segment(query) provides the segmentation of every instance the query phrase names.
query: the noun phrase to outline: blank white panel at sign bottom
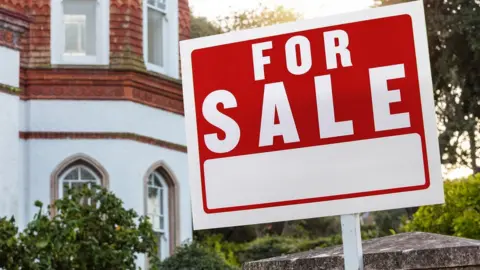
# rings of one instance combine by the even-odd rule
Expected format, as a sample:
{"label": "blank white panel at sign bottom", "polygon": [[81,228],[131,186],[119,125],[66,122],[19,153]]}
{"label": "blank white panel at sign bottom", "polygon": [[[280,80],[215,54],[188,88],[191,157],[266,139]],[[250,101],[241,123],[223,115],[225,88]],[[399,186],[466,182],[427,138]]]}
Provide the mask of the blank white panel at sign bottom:
{"label": "blank white panel at sign bottom", "polygon": [[321,197],[415,186],[425,185],[425,175],[421,141],[421,137],[417,134],[403,135],[327,145],[248,155],[207,160],[204,165],[207,204],[209,209],[250,205]]}

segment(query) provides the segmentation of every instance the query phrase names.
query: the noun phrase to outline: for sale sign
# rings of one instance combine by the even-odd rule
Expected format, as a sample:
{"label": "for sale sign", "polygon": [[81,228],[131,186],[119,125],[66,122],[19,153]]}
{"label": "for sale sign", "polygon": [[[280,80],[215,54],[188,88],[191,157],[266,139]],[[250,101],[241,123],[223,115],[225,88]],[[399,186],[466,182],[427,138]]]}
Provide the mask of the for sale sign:
{"label": "for sale sign", "polygon": [[182,67],[191,195],[195,229],[252,224],[443,203],[443,195],[432,86],[424,13],[422,2],[409,3],[359,12],[231,33],[181,42]]}

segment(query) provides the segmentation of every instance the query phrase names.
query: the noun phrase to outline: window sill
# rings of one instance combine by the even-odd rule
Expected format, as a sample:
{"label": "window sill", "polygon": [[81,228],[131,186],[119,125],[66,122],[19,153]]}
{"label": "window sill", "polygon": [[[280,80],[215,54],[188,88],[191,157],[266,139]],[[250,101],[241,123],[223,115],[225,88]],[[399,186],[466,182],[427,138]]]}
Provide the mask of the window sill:
{"label": "window sill", "polygon": [[173,76],[167,72],[165,68],[150,63],[146,63],[146,68],[147,72],[157,75],[158,75],[161,77],[176,81],[180,80],[180,79],[177,74]]}
{"label": "window sill", "polygon": [[108,65],[108,60],[106,63],[101,61],[100,61],[98,56],[61,56],[61,59],[56,61],[52,61],[52,65],[58,65],[79,66],[86,66],[84,65],[93,66],[103,66]]}
{"label": "window sill", "polygon": [[109,65],[101,64],[80,64],[62,63],[58,63],[54,64],[50,64],[52,65],[46,68],[52,68],[71,69],[110,69],[110,67]]}
{"label": "window sill", "polygon": [[151,63],[149,63],[147,61],[146,66],[147,70],[150,71],[151,71],[165,75],[167,75],[166,70],[165,72],[165,68],[162,67]]}

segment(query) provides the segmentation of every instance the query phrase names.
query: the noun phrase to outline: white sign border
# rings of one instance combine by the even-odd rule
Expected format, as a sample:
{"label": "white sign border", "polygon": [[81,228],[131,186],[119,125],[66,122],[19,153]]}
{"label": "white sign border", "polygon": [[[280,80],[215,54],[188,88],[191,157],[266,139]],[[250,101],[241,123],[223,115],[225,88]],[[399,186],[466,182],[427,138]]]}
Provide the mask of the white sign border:
{"label": "white sign border", "polygon": [[[180,46],[184,104],[188,153],[188,170],[193,217],[195,230],[244,225],[338,215],[399,208],[399,200],[402,208],[444,203],[444,198],[437,130],[429,56],[423,1],[417,1],[337,15],[318,18],[254,29],[245,30],[200,38],[181,41]],[[209,214],[204,212],[203,205],[198,144],[191,55],[194,50],[204,48],[290,33],[313,29],[400,15],[409,15],[412,19],[414,31],[415,47],[420,88],[430,180],[430,188],[423,190],[406,192],[315,203],[292,205],[241,211]]]}

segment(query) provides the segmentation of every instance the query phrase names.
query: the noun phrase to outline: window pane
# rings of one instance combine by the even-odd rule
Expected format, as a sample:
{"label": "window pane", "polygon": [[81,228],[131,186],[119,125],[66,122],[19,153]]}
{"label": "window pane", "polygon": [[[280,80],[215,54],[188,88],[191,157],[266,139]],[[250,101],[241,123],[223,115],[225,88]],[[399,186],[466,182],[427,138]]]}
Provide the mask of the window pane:
{"label": "window pane", "polygon": [[158,231],[161,230],[160,221],[158,216],[155,216],[152,221],[152,228],[154,231]]}
{"label": "window pane", "polygon": [[96,20],[96,0],[64,0],[64,12],[65,34],[65,53],[71,55],[95,55],[96,51],[96,27],[97,29]]}
{"label": "window pane", "polygon": [[64,177],[65,180],[78,180],[79,178],[78,168],[75,168]]}
{"label": "window pane", "polygon": [[166,7],[166,0],[157,0],[157,2],[156,0],[157,4],[156,6],[160,9],[165,11]]}
{"label": "window pane", "polygon": [[72,54],[85,54],[85,31],[84,31],[86,23],[86,17],[82,15],[65,15],[65,52]]}
{"label": "window pane", "polygon": [[148,178],[148,180],[147,184],[149,185],[153,185],[153,176],[155,175],[151,174],[150,174]]}
{"label": "window pane", "polygon": [[[152,199],[154,199],[154,203],[153,214],[158,215],[156,216],[161,215],[161,203],[159,194],[157,191],[155,198]],[[158,189],[157,190],[158,192]]]}
{"label": "window pane", "polygon": [[154,184],[153,182],[154,186],[161,187],[162,187],[161,181],[160,180],[160,176],[156,173],[153,174]]}
{"label": "window pane", "polygon": [[164,66],[163,43],[164,38],[163,37],[164,33],[163,29],[164,19],[164,14],[154,9],[148,8],[148,62],[162,67]]}
{"label": "window pane", "polygon": [[163,245],[163,234],[159,233],[156,234],[158,249],[158,255],[157,253],[158,258],[162,259],[162,257],[163,251],[162,253]]}
{"label": "window pane", "polygon": [[[157,196],[157,188],[153,187],[149,186],[151,187],[148,187],[148,199],[154,198]],[[148,209],[152,209],[154,208],[150,208]],[[154,199],[151,201],[156,200]]]}
{"label": "window pane", "polygon": [[155,6],[155,4],[156,0],[148,0],[148,5]]}
{"label": "window pane", "polygon": [[164,230],[165,226],[164,225],[164,217],[162,216],[158,217],[160,218],[160,229],[163,230]]}
{"label": "window pane", "polygon": [[160,214],[163,215],[164,213],[164,206],[165,208],[164,202],[163,189],[161,189],[159,190],[160,196],[159,200],[160,210]]}
{"label": "window pane", "polygon": [[160,204],[159,189],[154,187],[148,187],[147,209],[147,213],[151,218],[152,225],[154,230],[159,230],[161,226],[158,217],[160,214]]}
{"label": "window pane", "polygon": [[82,181],[83,180],[90,180],[94,181],[98,179],[89,171],[84,168],[81,168],[80,173]]}
{"label": "window pane", "polygon": [[73,189],[81,190],[82,189],[84,185],[86,185],[85,183],[81,182],[72,182],[71,184]]}

